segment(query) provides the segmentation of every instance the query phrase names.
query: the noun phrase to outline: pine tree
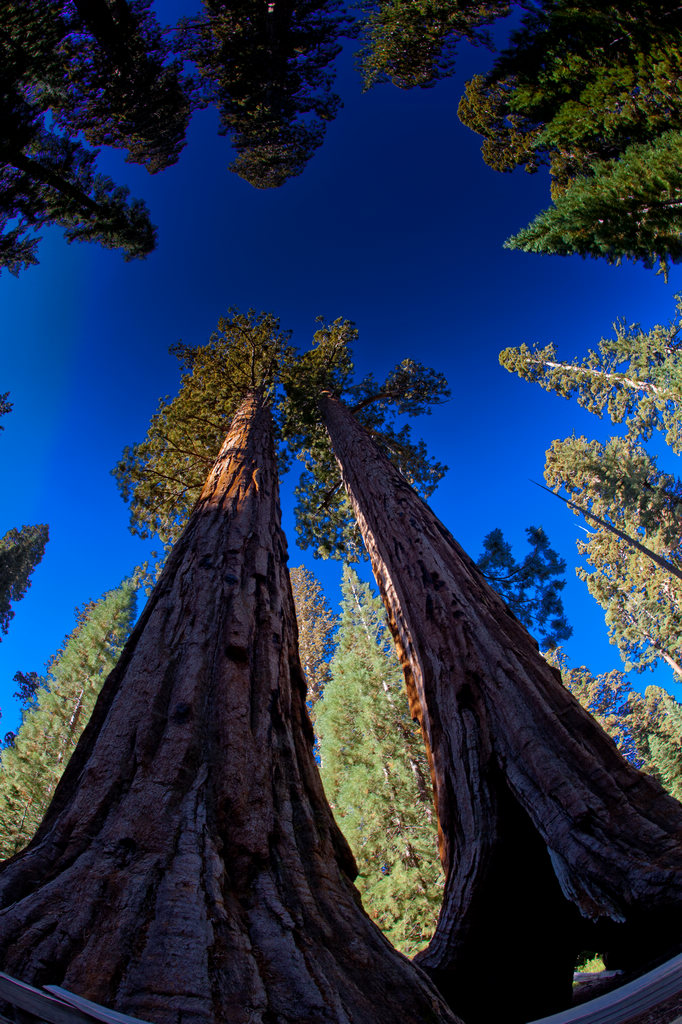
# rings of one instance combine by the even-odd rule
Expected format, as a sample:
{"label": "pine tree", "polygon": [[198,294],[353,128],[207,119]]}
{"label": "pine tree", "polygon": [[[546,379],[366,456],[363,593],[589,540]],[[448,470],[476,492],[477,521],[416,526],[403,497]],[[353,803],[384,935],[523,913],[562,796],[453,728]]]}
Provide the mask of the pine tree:
{"label": "pine tree", "polygon": [[[581,437],[571,437],[562,442],[554,441],[547,453],[545,477],[549,485],[557,490],[563,487],[575,502],[576,509],[584,509],[638,541],[678,570],[682,570],[682,532],[679,525],[682,512],[682,482],[658,469],[656,459],[639,446],[616,437],[604,444]],[[680,580],[646,553],[604,527],[590,529],[587,541],[578,541],[578,548],[594,571],[579,567],[577,573],[606,612],[606,620],[612,641],[619,649],[628,669],[635,667],[640,671],[662,659],[682,678]]]}
{"label": "pine tree", "polygon": [[672,130],[651,142],[630,145],[617,160],[594,160],[587,175],[576,177],[562,190],[557,190],[552,206],[538,215],[530,224],[505,242],[505,247],[529,252],[599,258],[618,265],[624,260],[639,261],[648,269],[658,264],[667,281],[669,265],[682,261],[682,175],[679,169],[682,158],[682,130]]}
{"label": "pine tree", "polygon": [[682,103],[677,85],[682,67],[682,17],[675,3],[643,0],[596,5],[589,0],[557,0],[553,3],[529,4],[508,48],[499,54],[491,71],[470,80],[458,111],[462,122],[485,138],[482,149],[487,164],[502,172],[522,165],[531,173],[548,164],[552,180],[551,193],[555,205],[507,242],[507,246],[534,251],[596,256],[615,263],[623,259],[642,260],[646,266],[676,262],[681,258],[678,167],[682,120]]}
{"label": "pine tree", "polygon": [[646,687],[644,695],[634,692],[630,694],[631,726],[637,750],[642,762],[643,770],[656,777],[675,798],[682,801],[682,705],[663,689],[654,686]]}
{"label": "pine tree", "polygon": [[498,528],[490,532],[483,540],[484,549],[476,564],[493,588],[499,593],[510,609],[537,639],[542,649],[554,648],[563,639],[568,639],[572,634],[572,629],[567,622],[561,596],[565,583],[566,564],[551,547],[543,528],[530,526],[525,530],[531,549],[520,564],[514,558],[511,547],[505,540],[502,531]]}
{"label": "pine tree", "polygon": [[528,381],[566,398],[575,398],[580,406],[600,417],[606,414],[614,424],[625,424],[630,438],[634,441],[646,442],[655,430],[664,433],[666,442],[677,454],[682,453],[682,343],[679,336],[682,323],[682,301],[678,299],[676,315],[669,324],[659,324],[645,332],[639,324],[627,324],[623,319],[613,324],[615,336],[603,339],[582,359],[560,360],[555,345],[503,349],[499,357],[501,365]]}
{"label": "pine tree", "polygon": [[21,726],[1,755],[0,786],[0,859],[9,857],[27,844],[41,822],[58,782],[87,723],[104,680],[115,664],[135,618],[135,590],[128,581],[89,605],[78,614],[78,623],[57,654],[51,659],[46,676],[39,680],[18,673],[18,682],[24,685],[24,708]]}
{"label": "pine tree", "polygon": [[[0,115],[4,126],[0,143],[0,264],[15,274],[37,261],[38,232],[45,226],[56,223],[64,228],[67,240],[96,241],[107,247],[122,249],[126,260],[147,255],[155,246],[155,232],[143,201],[129,199],[129,191],[95,170],[96,152],[86,149],[76,134],[89,123],[96,135],[96,129],[83,113],[66,131],[60,129],[60,109],[66,115],[69,73],[76,73],[75,66],[64,61],[64,46],[72,39],[70,23],[55,0],[1,1],[0,9],[3,31],[0,40]],[[86,105],[96,104],[107,76],[88,83]],[[87,74],[95,73],[87,58]]]}
{"label": "pine tree", "polygon": [[590,528],[587,541],[578,541],[578,547],[594,571],[581,568],[576,571],[605,610],[610,634],[628,667],[640,670],[662,659],[682,677],[682,651],[680,644],[679,588],[682,575],[682,532],[679,525],[682,511],[682,482],[671,474],[662,472],[644,446],[655,431],[663,433],[668,444],[678,455],[682,449],[682,417],[680,413],[682,374],[679,352],[680,306],[676,317],[669,325],[656,325],[647,333],[638,324],[615,323],[615,337],[603,340],[581,360],[561,361],[554,346],[507,348],[500,355],[500,362],[511,372],[565,398],[574,397],[585,409],[625,426],[627,437],[612,437],[605,445],[576,436],[552,443],[546,455],[545,480],[554,491],[566,490],[573,512],[584,515]]}
{"label": "pine tree", "polygon": [[613,671],[595,676],[584,666],[570,667],[562,651],[558,650],[545,655],[549,662],[560,670],[563,684],[595,718],[614,741],[623,755],[634,765],[655,778],[679,801],[682,797],[682,705],[663,689],[653,686],[647,687],[643,694],[633,690],[621,671]]}
{"label": "pine tree", "polygon": [[289,569],[297,621],[299,655],[307,686],[307,703],[309,711],[314,715],[316,706],[330,678],[330,669],[329,660],[334,650],[334,634],[337,618],[333,613],[320,584],[313,573],[300,566]]}
{"label": "pine tree", "polygon": [[442,0],[367,0],[361,6],[360,24],[364,39],[358,58],[365,88],[389,80],[399,88],[428,87],[453,73],[456,47],[461,42],[489,44],[490,40],[485,27],[496,19],[509,15],[510,3],[505,0]]}
{"label": "pine tree", "polygon": [[56,123],[73,136],[81,130],[88,144],[113,146],[128,150],[128,161],[143,164],[151,174],[176,163],[184,144],[194,90],[190,79],[182,73],[181,61],[171,55],[171,45],[161,29],[150,0],[75,0],[66,6],[62,0],[49,0],[58,15],[63,35],[58,53],[64,73],[63,86],[49,82],[49,98]]}
{"label": "pine tree", "polygon": [[322,781],[337,818],[353,850],[359,869],[358,885],[367,911],[397,948],[411,956],[426,944],[434,929],[442,898],[443,881],[438,856],[438,832],[428,765],[420,732],[411,718],[401,670],[380,601],[347,565],[343,573],[341,621],[337,637],[338,645],[331,664],[331,677],[317,706],[316,727],[319,737]]}
{"label": "pine tree", "polygon": [[562,683],[595,719],[614,741],[621,752],[635,767],[642,767],[642,761],[633,730],[633,713],[630,701],[633,692],[622,671],[614,670],[594,676],[586,666],[570,667],[563,651],[559,648],[543,654],[547,661],[561,672]]}
{"label": "pine tree", "polygon": [[229,133],[237,156],[229,168],[257,188],[278,187],[293,176],[299,175],[324,138],[327,123],[334,118],[342,102],[331,90],[333,74],[327,69],[340,51],[339,35],[347,21],[338,0],[303,0],[294,4],[291,0],[240,0],[227,5],[216,0],[203,0],[203,13],[197,18],[181,21],[180,51],[197,65],[207,98],[217,106],[222,132]]}
{"label": "pine tree", "polygon": [[12,605],[25,596],[27,590],[30,586],[30,576],[43,557],[49,534],[47,525],[24,526],[19,529],[11,528],[0,540],[0,631],[6,634],[14,614]]}

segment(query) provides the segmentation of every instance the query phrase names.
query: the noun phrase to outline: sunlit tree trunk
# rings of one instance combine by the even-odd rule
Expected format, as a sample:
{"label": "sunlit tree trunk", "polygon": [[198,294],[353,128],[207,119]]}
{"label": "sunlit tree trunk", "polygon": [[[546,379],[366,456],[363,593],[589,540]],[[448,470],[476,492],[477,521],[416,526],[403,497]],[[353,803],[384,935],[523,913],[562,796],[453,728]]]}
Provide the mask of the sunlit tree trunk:
{"label": "sunlit tree trunk", "polygon": [[613,742],[561,684],[559,675],[539,654],[537,645],[484,580],[472,561],[339,401],[325,393],[320,407],[382,594],[404,669],[413,713],[421,722],[432,769],[446,879],[444,904],[432,943],[418,958],[468,1024],[527,1020],[555,1011],[570,1002],[570,982],[576,953],[582,948],[610,950],[612,962],[632,966],[682,938],[682,809],[655,781],[633,769],[618,753]]}
{"label": "sunlit tree trunk", "polygon": [[324,798],[312,752],[312,732],[305,708],[305,686],[297,654],[295,621],[280,516],[270,413],[256,393],[243,402],[192,515],[118,663],[105,684],[90,723],[65,772],[46,817],[33,842],[0,869],[0,961],[5,972],[33,984],[55,983],[100,1003],[159,1024],[415,1024],[428,1021],[458,1024],[424,974],[394,950],[362,911],[353,883],[355,863]]}

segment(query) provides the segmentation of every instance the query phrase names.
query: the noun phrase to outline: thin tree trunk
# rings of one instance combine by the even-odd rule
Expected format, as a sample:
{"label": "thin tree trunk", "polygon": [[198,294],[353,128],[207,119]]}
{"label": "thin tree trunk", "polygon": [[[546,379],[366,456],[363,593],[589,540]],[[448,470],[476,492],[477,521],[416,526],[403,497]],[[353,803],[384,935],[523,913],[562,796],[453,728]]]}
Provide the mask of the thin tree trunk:
{"label": "thin tree trunk", "polygon": [[270,414],[262,397],[253,394],[242,405],[193,513],[117,665],[111,673],[34,841],[0,869],[0,959],[6,972],[33,984],[56,983],[103,1004],[159,1024],[458,1024],[424,974],[393,949],[363,911],[351,881],[356,871],[353,856],[330,815],[312,753],[313,734],[305,708],[305,685],[297,655],[295,617],[286,564],[286,544],[279,525],[278,491]]}
{"label": "thin tree trunk", "polygon": [[[431,946],[417,957],[467,1024],[529,1020],[568,1004],[574,957],[581,948],[608,950],[625,965],[642,961],[682,937],[682,808],[655,782],[626,763],[605,733],[562,685],[559,674],[542,659],[536,643],[489,586],[468,556],[340,402],[324,393],[319,404],[379,584],[404,669],[413,713],[422,725],[433,774],[446,883],[443,907]],[[518,980],[526,953],[533,967],[533,984]]]}

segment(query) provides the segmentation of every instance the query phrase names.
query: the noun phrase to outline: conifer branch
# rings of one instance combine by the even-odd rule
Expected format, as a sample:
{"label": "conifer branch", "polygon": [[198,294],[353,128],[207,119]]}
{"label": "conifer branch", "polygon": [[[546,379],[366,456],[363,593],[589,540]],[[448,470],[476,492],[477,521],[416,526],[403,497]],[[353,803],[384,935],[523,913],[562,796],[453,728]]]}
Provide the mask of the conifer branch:
{"label": "conifer branch", "polygon": [[666,571],[682,580],[682,571],[666,559],[639,542],[617,527],[609,523],[594,513],[586,510],[576,503],[555,492],[536,481],[530,480],[537,486],[558,498],[586,518],[594,520],[600,526],[617,536],[631,546],[645,555]]}

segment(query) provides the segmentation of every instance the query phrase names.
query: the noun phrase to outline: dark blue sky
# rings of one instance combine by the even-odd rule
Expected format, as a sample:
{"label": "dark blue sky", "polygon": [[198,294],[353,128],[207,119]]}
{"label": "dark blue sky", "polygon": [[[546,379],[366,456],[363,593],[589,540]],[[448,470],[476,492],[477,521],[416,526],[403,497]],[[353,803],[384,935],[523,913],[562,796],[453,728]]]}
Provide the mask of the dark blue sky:
{"label": "dark blue sky", "polygon": [[[309,343],[316,316],[352,318],[358,325],[357,370],[381,375],[408,355],[446,373],[453,399],[414,426],[450,470],[432,500],[433,508],[474,558],[486,532],[500,525],[522,557],[525,525],[543,525],[570,566],[565,604],[576,633],[565,647],[573,664],[587,663],[595,672],[621,666],[617,651],[607,640],[602,611],[573,574],[579,523],[563,506],[528,482],[542,477],[545,448],[574,431],[604,438],[611,428],[569,404],[511,376],[497,365],[498,350],[510,344],[555,341],[564,357],[585,354],[621,315],[646,326],[671,319],[682,272],[673,267],[669,282],[639,267],[506,252],[501,243],[549,201],[545,175],[498,175],[482,164],[478,138],[460,125],[455,112],[465,79],[490,59],[484,51],[469,51],[460,60],[460,75],[433,89],[407,93],[385,85],[363,95],[349,52],[341,59],[338,86],[345,105],[304,174],[277,191],[257,191],[226,170],[232,154],[227,140],[217,136],[214,111],[197,114],[178,165],[153,177],[115,153],[101,153],[101,167],[147,201],[159,230],[159,248],[144,262],[124,263],[119,255],[90,245],[66,245],[59,230],[45,230],[38,268],[0,278],[1,326],[0,391],[10,390],[14,407],[0,436],[4,496],[0,506],[0,533],[25,523],[49,522],[52,540],[0,648],[0,702],[3,732],[17,724],[12,678],[16,670],[39,670],[73,626],[73,608],[115,586],[145,555],[147,547],[127,533],[128,514],[109,472],[126,444],[141,440],[160,395],[175,392],[179,374],[167,348],[174,342],[203,343],[229,305],[273,311],[302,347]],[[338,604],[339,567],[317,562],[296,548],[288,479],[282,490],[291,564],[304,563],[322,575],[333,607]],[[188,1],[156,4],[163,22],[193,7]],[[666,669],[656,680],[665,684],[672,678]]]}

